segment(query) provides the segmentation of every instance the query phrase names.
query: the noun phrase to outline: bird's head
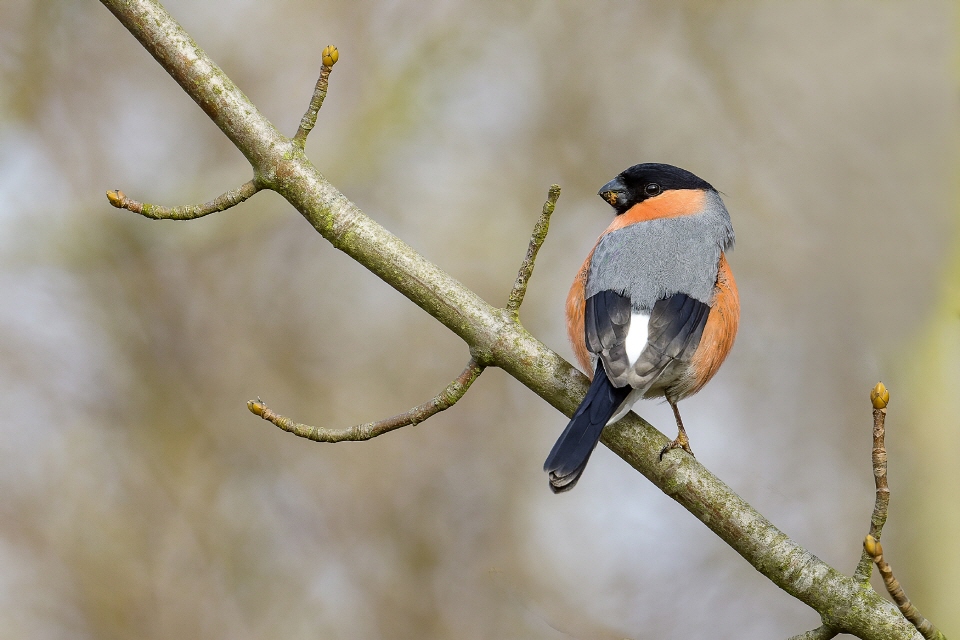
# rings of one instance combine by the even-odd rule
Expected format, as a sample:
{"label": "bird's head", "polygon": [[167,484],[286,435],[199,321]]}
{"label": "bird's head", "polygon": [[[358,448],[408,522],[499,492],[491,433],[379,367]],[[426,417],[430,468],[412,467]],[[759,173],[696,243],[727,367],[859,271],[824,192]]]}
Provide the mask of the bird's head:
{"label": "bird's head", "polygon": [[678,190],[714,190],[711,185],[691,172],[668,164],[652,163],[645,163],[633,166],[623,171],[599,190],[598,194],[616,210],[617,215],[623,214],[634,206],[649,199],[655,198],[666,192]]}

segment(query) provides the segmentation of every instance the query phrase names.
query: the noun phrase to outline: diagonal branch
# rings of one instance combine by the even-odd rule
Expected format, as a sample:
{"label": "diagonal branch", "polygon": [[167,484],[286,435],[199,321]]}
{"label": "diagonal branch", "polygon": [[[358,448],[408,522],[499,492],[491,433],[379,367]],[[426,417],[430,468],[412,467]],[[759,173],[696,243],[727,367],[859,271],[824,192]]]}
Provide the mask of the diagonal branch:
{"label": "diagonal branch", "polygon": [[549,222],[560,194],[560,185],[554,184],[548,189],[548,196],[543,206],[541,214],[536,224],[528,246],[528,250],[519,270],[517,278],[509,296],[506,310],[516,316],[524,298],[529,280],[532,274],[536,257],[544,242],[549,229]]}
{"label": "diagonal branch", "polygon": [[281,429],[303,438],[318,442],[364,441],[403,427],[415,425],[452,406],[463,397],[472,384],[482,372],[484,368],[471,358],[463,372],[432,399],[406,412],[377,422],[360,424],[344,429],[334,429],[313,426],[297,423],[270,410],[259,398],[248,402],[248,409],[253,413],[272,423]]}
{"label": "diagonal branch", "polygon": [[307,110],[302,118],[298,130],[292,139],[293,143],[302,150],[305,146],[306,138],[315,125],[319,112],[327,93],[329,76],[334,65],[339,59],[338,49],[334,45],[329,45],[322,51],[322,68],[313,96]]}
{"label": "diagonal branch", "polygon": [[[528,333],[508,310],[493,307],[371,219],[328,182],[298,146],[276,129],[156,0],[100,0],[105,5],[250,161],[258,180],[288,200],[322,236],[426,311],[468,343],[478,366],[498,366],[569,417],[588,389],[588,378]],[[659,463],[658,452],[669,439],[633,413],[603,431],[604,444],[687,509],[772,582],[819,613],[827,626],[869,640],[889,640],[916,637],[917,631],[890,602],[823,562],[784,534],[696,460],[685,456]]]}
{"label": "diagonal branch", "polygon": [[123,208],[151,219],[190,220],[228,209],[250,198],[262,188],[256,180],[250,180],[239,187],[229,191],[206,203],[198,205],[187,205],[171,208],[157,205],[141,203],[128,197],[120,190],[110,190],[106,192],[107,199],[115,208]]}

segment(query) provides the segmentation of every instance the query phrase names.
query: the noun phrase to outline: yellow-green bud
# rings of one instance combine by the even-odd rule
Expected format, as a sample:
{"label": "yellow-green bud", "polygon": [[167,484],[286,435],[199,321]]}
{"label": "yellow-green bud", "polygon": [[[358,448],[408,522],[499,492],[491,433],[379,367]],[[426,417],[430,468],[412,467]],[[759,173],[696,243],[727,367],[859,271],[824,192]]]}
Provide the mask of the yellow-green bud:
{"label": "yellow-green bud", "polygon": [[263,416],[265,407],[259,399],[253,400],[248,401],[247,405],[249,410],[253,413],[261,417]]}
{"label": "yellow-green bud", "polygon": [[329,45],[322,51],[322,64],[331,68],[338,60],[339,56],[338,50],[334,45]]}
{"label": "yellow-green bud", "polygon": [[120,208],[123,206],[123,202],[125,197],[122,191],[118,190],[114,191],[109,189],[106,193],[106,197],[107,197],[110,204],[115,207]]}
{"label": "yellow-green bud", "polygon": [[890,398],[889,392],[882,382],[878,382],[871,392],[870,397],[872,404],[875,409],[882,409],[886,408]]}

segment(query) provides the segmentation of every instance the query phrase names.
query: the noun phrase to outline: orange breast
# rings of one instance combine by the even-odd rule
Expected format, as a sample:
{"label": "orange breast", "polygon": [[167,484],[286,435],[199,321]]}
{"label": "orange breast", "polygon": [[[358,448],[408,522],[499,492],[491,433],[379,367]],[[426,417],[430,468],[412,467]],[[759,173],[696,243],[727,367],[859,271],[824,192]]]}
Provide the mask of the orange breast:
{"label": "orange breast", "polygon": [[566,312],[568,336],[577,359],[588,376],[592,377],[593,373],[590,355],[585,342],[584,318],[585,310],[585,288],[590,265],[594,250],[592,249],[575,277],[566,301]]}
{"label": "orange breast", "polygon": [[710,380],[720,367],[734,343],[739,323],[740,304],[735,281],[724,254],[721,252],[715,297],[698,347],[691,361],[691,368],[694,378],[693,388],[686,395],[691,395],[697,392]]}

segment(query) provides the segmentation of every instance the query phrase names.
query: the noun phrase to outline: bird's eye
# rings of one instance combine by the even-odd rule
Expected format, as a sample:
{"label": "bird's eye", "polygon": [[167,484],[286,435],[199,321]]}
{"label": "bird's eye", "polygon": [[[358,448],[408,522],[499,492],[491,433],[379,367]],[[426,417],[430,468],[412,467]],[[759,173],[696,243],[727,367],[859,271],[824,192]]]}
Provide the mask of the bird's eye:
{"label": "bird's eye", "polygon": [[647,196],[655,196],[660,194],[662,190],[660,185],[656,183],[649,183],[644,187],[644,191]]}

